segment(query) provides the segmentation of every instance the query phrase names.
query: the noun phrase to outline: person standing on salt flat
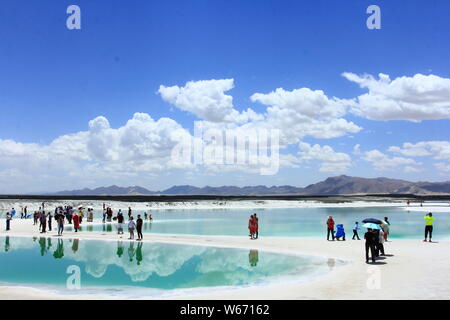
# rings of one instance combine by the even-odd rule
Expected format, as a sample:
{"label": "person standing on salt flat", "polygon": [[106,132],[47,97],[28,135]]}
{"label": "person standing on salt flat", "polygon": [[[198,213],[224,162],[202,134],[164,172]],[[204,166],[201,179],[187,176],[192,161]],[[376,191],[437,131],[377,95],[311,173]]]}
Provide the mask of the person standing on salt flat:
{"label": "person standing on salt flat", "polygon": [[118,234],[123,234],[123,230],[124,218],[122,213],[119,209],[119,212],[117,216],[117,220],[118,224],[117,229],[118,227]]}
{"label": "person standing on salt flat", "polygon": [[134,239],[134,230],[136,226],[135,221],[134,221],[132,216],[130,216],[130,219],[128,225],[128,229],[130,234],[130,238],[128,239]]}
{"label": "person standing on salt flat", "polygon": [[382,228],[384,233],[384,239],[386,242],[390,231],[390,222],[388,221],[388,217],[384,217],[384,220],[382,224],[381,225]]}
{"label": "person standing on salt flat", "polygon": [[10,212],[7,212],[6,215],[6,231],[9,231],[10,229],[10,225],[12,218],[12,216]]}
{"label": "person standing on salt flat", "polygon": [[254,238],[255,230],[255,222],[254,217],[255,216],[251,215],[248,222],[248,226],[250,235],[249,235],[251,240],[255,239]]}
{"label": "person standing on salt flat", "polygon": [[75,211],[75,213],[72,218],[75,231],[76,232],[78,232],[78,230],[80,226],[80,219],[77,213]]}
{"label": "person standing on salt flat", "polygon": [[259,231],[259,220],[256,213],[254,213],[254,217],[255,231],[255,239],[258,239]]}
{"label": "person standing on salt flat", "polygon": [[141,241],[143,239],[142,228],[143,224],[143,220],[142,220],[140,215],[137,216],[136,227],[138,237],[137,241]]}
{"label": "person standing on salt flat", "polygon": [[46,233],[47,218],[45,212],[46,211],[42,211],[40,215],[40,219],[41,233]]}
{"label": "person standing on salt flat", "polygon": [[51,231],[52,231],[52,219],[53,217],[51,212],[49,212],[48,215],[48,230]]}
{"label": "person standing on salt flat", "polygon": [[375,254],[376,238],[374,233],[372,229],[368,229],[364,236],[365,241],[365,249],[366,259],[366,263],[369,263],[369,250],[370,248],[371,255],[371,259],[374,264],[375,262]]}
{"label": "person standing on salt flat", "polygon": [[432,213],[431,212],[424,216],[424,220],[426,221],[425,232],[425,239],[422,241],[425,242],[427,241],[428,233],[429,235],[429,242],[433,242],[432,241],[433,223],[435,219],[432,215]]}
{"label": "person standing on salt flat", "polygon": [[335,241],[334,228],[335,223],[332,217],[333,216],[328,216],[327,225],[327,239],[329,242],[329,237],[331,232],[332,240],[333,241]]}
{"label": "person standing on salt flat", "polygon": [[55,220],[57,221],[58,227],[58,236],[62,236],[64,229],[64,218],[65,220],[64,214],[60,211],[59,210],[56,216],[55,214]]}

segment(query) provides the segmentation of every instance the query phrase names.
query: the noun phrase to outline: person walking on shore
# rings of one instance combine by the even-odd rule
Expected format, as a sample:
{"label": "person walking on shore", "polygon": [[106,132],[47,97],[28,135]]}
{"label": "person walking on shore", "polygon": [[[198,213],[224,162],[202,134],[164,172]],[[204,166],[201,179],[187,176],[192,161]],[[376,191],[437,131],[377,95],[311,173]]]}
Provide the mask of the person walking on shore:
{"label": "person walking on shore", "polygon": [[426,221],[425,232],[425,239],[422,241],[426,242],[427,241],[428,233],[429,235],[429,242],[433,242],[432,241],[433,223],[435,219],[432,215],[432,213],[431,212],[424,216],[425,223]]}
{"label": "person walking on shore", "polygon": [[328,216],[327,225],[327,239],[329,242],[329,237],[331,232],[332,240],[333,242],[335,239],[334,231],[334,227],[335,223],[332,217],[333,216]]}
{"label": "person walking on shore", "polygon": [[130,216],[130,219],[128,223],[128,230],[130,234],[130,238],[128,239],[134,239],[134,231],[136,226],[135,221],[134,221],[132,216]]}
{"label": "person walking on shore", "polygon": [[357,240],[360,240],[358,233],[359,228],[360,230],[359,223],[357,222],[355,222],[355,224],[353,228],[353,235],[352,240],[356,240],[355,239],[356,236]]}
{"label": "person walking on shore", "polygon": [[136,224],[136,228],[138,237],[137,241],[141,241],[143,239],[142,228],[143,224],[143,220],[142,220],[140,215],[137,216]]}
{"label": "person walking on shore", "polygon": [[365,249],[366,259],[366,263],[369,263],[369,249],[371,253],[371,259],[374,264],[375,260],[375,252],[376,238],[374,233],[372,229],[368,229],[364,236],[365,242]]}

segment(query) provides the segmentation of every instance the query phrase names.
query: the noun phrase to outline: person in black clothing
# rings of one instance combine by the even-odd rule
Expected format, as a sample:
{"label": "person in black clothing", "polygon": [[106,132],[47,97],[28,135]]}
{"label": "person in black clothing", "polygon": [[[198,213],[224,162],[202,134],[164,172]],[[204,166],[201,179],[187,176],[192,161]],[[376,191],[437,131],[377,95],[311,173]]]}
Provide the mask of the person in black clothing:
{"label": "person in black clothing", "polygon": [[51,231],[52,231],[52,215],[50,211],[48,214],[48,230]]}
{"label": "person in black clothing", "polygon": [[124,218],[121,212],[119,212],[117,217],[118,227],[118,234],[123,234],[123,230]]}
{"label": "person in black clothing", "polygon": [[139,241],[143,239],[142,228],[143,224],[143,220],[142,220],[140,215],[139,214],[136,222],[136,228],[138,237],[137,241]]}
{"label": "person in black clothing", "polygon": [[47,218],[45,213],[46,212],[42,211],[40,217],[40,223],[41,229],[41,233],[46,233]]}
{"label": "person in black clothing", "polygon": [[377,242],[376,240],[376,236],[372,229],[368,229],[364,236],[365,241],[366,263],[370,262],[369,261],[369,250],[370,248],[372,262],[375,262],[375,247]]}
{"label": "person in black clothing", "polygon": [[130,206],[128,209],[128,217],[130,218],[132,214],[132,210]]}

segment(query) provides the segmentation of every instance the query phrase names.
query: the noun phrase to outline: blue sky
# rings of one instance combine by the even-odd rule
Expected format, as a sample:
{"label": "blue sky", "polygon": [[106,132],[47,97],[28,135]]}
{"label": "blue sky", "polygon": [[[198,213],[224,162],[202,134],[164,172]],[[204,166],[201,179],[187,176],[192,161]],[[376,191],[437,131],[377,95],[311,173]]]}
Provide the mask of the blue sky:
{"label": "blue sky", "polygon": [[[268,106],[254,101],[250,97],[256,93],[268,94],[278,88],[288,91],[303,88],[322,90],[328,98],[355,99],[369,91],[342,76],[343,71],[358,75],[370,74],[377,79],[380,73],[389,75],[392,80],[402,77],[412,78],[418,74],[440,77],[428,93],[436,93],[435,87],[442,89],[432,101],[443,100],[432,107],[439,108],[444,114],[432,120],[391,119],[382,115],[376,120],[354,112],[347,112],[341,117],[361,128],[359,132],[346,132],[337,137],[325,139],[308,134],[291,143],[284,153],[297,154],[299,141],[311,145],[330,146],[334,152],[347,154],[353,163],[344,166],[346,170],[320,171],[317,166],[329,160],[318,159],[307,162],[300,159],[299,167],[281,168],[277,175],[269,177],[240,170],[224,173],[206,173],[201,169],[176,171],[166,168],[143,170],[138,178],[110,175],[89,181],[77,178],[76,170],[88,162],[99,168],[112,164],[89,156],[70,168],[58,168],[47,172],[35,171],[45,185],[32,185],[33,166],[12,161],[10,150],[3,146],[6,157],[0,151],[0,182],[10,182],[11,191],[37,191],[109,184],[139,184],[155,189],[167,187],[173,184],[215,185],[230,184],[291,184],[300,186],[316,182],[335,173],[369,177],[384,176],[403,179],[440,181],[449,179],[447,145],[441,143],[438,151],[430,142],[449,142],[449,105],[447,81],[450,76],[450,44],[448,40],[450,3],[444,0],[390,1],[337,0],[307,1],[246,1],[226,0],[152,1],[48,0],[38,1],[4,0],[0,8],[0,141],[14,141],[16,148],[34,144],[48,147],[57,137],[87,131],[89,122],[99,116],[107,118],[111,128],[123,127],[135,112],[147,113],[156,121],[165,116],[192,133],[193,121],[204,120],[163,98],[158,91],[161,85],[184,87],[189,81],[233,79],[233,88],[225,93],[233,97],[233,108],[239,112],[249,108],[264,115]],[[66,25],[66,9],[71,3],[81,7],[82,30],[67,30]],[[366,7],[375,3],[381,8],[382,30],[369,30],[366,26]],[[408,151],[389,153],[388,148],[420,143],[430,153],[426,156],[407,156]],[[371,160],[390,161],[394,157],[413,159],[416,163],[400,160],[398,166],[389,165],[387,170],[376,170]],[[382,160],[363,153],[378,150],[389,158]],[[56,175],[66,177],[71,183],[59,184]],[[414,82],[418,87],[428,79]],[[361,152],[355,154],[355,145],[359,145]]]}

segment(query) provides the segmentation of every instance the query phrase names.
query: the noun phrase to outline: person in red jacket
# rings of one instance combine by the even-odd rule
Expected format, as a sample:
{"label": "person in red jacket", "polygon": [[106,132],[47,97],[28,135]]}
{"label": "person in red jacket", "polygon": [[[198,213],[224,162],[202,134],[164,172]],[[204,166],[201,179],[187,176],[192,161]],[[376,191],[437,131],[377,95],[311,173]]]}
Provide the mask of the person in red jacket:
{"label": "person in red jacket", "polygon": [[255,239],[255,234],[256,230],[255,225],[255,220],[253,215],[251,215],[249,220],[248,225],[250,235],[250,239],[252,240]]}
{"label": "person in red jacket", "polygon": [[77,232],[80,226],[80,219],[77,213],[75,211],[75,215],[74,213],[72,220],[73,218],[73,223],[75,231],[76,232]]}
{"label": "person in red jacket", "polygon": [[334,232],[334,227],[335,223],[332,217],[333,216],[329,216],[327,222],[327,240],[329,241],[330,232],[332,236],[332,241],[336,240],[335,239]]}

